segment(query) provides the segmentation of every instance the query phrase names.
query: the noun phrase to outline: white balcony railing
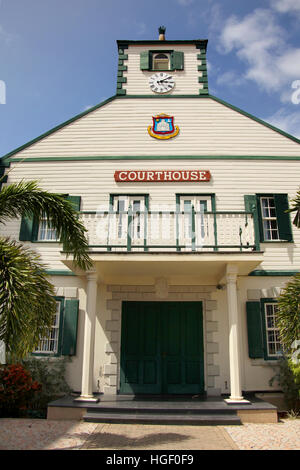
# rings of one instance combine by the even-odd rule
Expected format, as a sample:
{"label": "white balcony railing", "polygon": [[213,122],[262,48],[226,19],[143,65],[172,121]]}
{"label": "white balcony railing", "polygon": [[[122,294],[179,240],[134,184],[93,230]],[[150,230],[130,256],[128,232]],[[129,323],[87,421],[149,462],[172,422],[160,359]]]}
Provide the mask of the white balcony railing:
{"label": "white balcony railing", "polygon": [[256,251],[256,245],[253,214],[250,212],[197,212],[192,209],[190,212],[174,211],[155,211],[133,212],[129,207],[129,211],[81,211],[81,217],[87,230],[87,235],[90,248],[102,251],[214,251]]}

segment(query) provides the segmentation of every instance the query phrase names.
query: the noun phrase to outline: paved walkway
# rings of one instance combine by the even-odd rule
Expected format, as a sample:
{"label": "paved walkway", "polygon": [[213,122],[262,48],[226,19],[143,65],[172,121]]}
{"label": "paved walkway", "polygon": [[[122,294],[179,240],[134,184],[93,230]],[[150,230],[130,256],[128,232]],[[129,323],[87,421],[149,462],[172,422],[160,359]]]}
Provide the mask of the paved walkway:
{"label": "paved walkway", "polygon": [[55,421],[23,419],[2,419],[0,421],[0,450],[77,450],[81,449],[132,450],[231,450],[235,449],[252,450],[266,449],[271,450],[300,450],[300,419],[294,420],[284,420],[277,424],[247,424],[240,426],[196,426],[104,424],[88,423],[73,421]]}

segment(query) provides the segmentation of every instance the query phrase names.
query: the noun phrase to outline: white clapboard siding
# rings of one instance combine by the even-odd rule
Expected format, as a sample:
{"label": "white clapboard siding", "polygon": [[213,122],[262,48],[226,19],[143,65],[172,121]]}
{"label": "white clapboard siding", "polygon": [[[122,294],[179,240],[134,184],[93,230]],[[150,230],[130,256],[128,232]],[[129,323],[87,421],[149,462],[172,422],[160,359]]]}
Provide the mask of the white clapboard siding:
{"label": "white clapboard siding", "polygon": [[[162,44],[163,45],[155,45],[152,49],[159,50],[165,50],[184,51],[184,70],[180,71],[170,71],[170,75],[172,75],[175,81],[175,86],[170,94],[174,95],[179,94],[199,94],[199,90],[202,86],[198,81],[198,77],[201,75],[198,70],[198,65],[201,65],[201,61],[197,61],[197,55],[200,52],[195,45],[185,45],[183,50],[182,46]],[[139,95],[140,94],[152,94],[148,81],[149,77],[157,72],[140,70],[140,53],[149,49],[149,45],[144,45],[142,46],[129,46],[128,52],[128,60],[125,60],[123,64],[127,66],[127,71],[123,72],[123,76],[127,78],[127,83],[122,84],[128,95],[129,94]]]}
{"label": "white clapboard siding", "polygon": [[[285,136],[226,106],[210,98],[183,98],[173,99],[161,98],[155,99],[137,98],[127,99],[117,98],[53,133],[17,153],[17,157],[69,156],[122,156],[205,155],[270,155],[299,156],[299,144]],[[164,113],[174,116],[174,122],[180,129],[179,135],[173,139],[159,140],[150,136],[147,131],[148,126],[152,126],[152,117],[160,113]]]}
{"label": "white clapboard siding", "polygon": [[[216,194],[216,211],[244,211],[244,194],[267,193],[287,193],[291,200],[295,195],[299,186],[299,162],[288,160],[266,160],[262,161],[252,160],[209,160],[193,161],[189,160],[175,161],[157,160],[97,161],[23,162],[12,164],[14,169],[9,174],[9,182],[24,180],[39,180],[43,188],[56,193],[67,193],[73,195],[80,195],[82,199],[81,209],[85,211],[94,210],[108,210],[109,194],[130,193],[137,193],[149,194],[149,210],[175,210],[175,193],[189,193]],[[211,182],[200,183],[116,183],[113,176],[116,169],[121,170],[188,170],[198,169],[211,170]],[[289,243],[261,244],[261,249],[265,250],[264,261],[260,267],[264,269],[299,269],[300,263],[300,230],[293,227],[294,244]],[[32,247],[42,254],[42,260],[48,264],[52,270],[65,267],[60,262],[59,245],[48,243],[33,243]],[[1,234],[10,235],[18,239],[19,233],[19,221],[14,221],[1,228]]]}

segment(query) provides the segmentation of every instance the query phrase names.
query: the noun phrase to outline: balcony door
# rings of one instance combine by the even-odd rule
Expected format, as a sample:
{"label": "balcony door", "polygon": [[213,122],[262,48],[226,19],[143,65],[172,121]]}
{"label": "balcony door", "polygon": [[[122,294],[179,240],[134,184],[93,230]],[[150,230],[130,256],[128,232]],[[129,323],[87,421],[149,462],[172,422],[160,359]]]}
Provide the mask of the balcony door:
{"label": "balcony door", "polygon": [[144,241],[145,219],[144,215],[145,207],[145,196],[124,195],[114,196],[112,210],[110,221],[110,244],[126,248],[134,246],[144,245]]}
{"label": "balcony door", "polygon": [[202,249],[202,245],[211,245],[213,233],[212,215],[206,213],[212,211],[211,196],[192,195],[180,196],[180,208],[179,206],[180,213],[178,218],[179,240],[179,245],[183,247],[182,251],[186,250],[189,251],[193,248],[197,251]]}

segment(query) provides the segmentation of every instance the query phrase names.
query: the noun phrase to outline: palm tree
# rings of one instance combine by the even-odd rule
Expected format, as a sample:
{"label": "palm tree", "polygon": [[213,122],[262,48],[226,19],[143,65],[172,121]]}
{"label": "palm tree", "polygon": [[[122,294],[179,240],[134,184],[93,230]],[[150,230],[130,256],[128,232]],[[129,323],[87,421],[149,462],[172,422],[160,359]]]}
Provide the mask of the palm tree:
{"label": "palm tree", "polygon": [[[300,339],[300,301],[299,303],[300,295],[300,274],[297,274],[290,280],[282,290],[278,300],[277,325],[279,329],[281,343],[286,353],[290,355],[293,351],[293,342]],[[298,228],[300,228],[300,191],[298,191],[295,198],[292,201],[292,207],[286,212],[296,212],[292,223]]]}
{"label": "palm tree", "polygon": [[296,195],[296,197],[292,200],[293,206],[286,212],[296,212],[296,213],[293,220],[293,224],[298,228],[300,228],[300,190],[299,190]]}
{"label": "palm tree", "polygon": [[[19,359],[24,357],[38,346],[41,337],[45,336],[52,324],[55,311],[54,288],[47,278],[44,265],[40,262],[39,256],[32,250],[13,240],[0,236],[0,340],[4,341],[8,353]],[[12,218],[23,217],[36,218],[37,222],[46,216],[51,222],[51,227],[56,230],[57,237],[64,246],[64,251],[73,256],[75,265],[84,270],[88,269],[92,263],[88,253],[88,244],[84,234],[86,230],[78,217],[78,213],[69,201],[62,196],[43,191],[35,181],[26,182],[22,181],[2,188],[0,195],[0,225]]]}

